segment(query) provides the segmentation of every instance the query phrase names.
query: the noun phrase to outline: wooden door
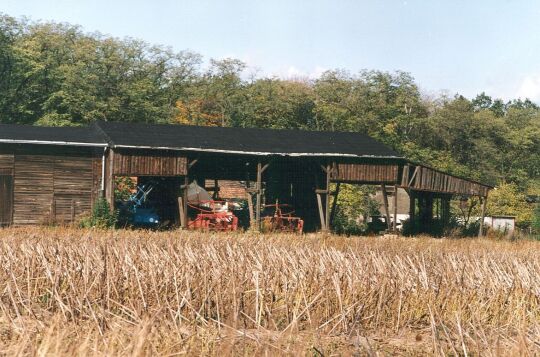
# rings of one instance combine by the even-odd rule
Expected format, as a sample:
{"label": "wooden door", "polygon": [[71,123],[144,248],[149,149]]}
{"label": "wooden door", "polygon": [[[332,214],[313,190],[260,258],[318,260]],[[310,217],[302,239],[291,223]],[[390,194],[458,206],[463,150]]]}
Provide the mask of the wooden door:
{"label": "wooden door", "polygon": [[6,225],[10,225],[12,223],[13,209],[13,176],[9,175],[0,175],[0,226]]}

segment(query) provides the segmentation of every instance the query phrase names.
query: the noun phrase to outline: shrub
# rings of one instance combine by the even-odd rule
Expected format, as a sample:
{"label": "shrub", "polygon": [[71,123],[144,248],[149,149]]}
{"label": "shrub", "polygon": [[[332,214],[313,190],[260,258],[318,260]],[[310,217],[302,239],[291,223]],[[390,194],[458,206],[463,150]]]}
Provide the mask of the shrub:
{"label": "shrub", "polygon": [[96,202],[89,217],[83,218],[80,222],[80,226],[84,228],[88,228],[92,227],[105,229],[114,228],[118,220],[118,211],[112,211],[109,204],[105,198],[99,198]]}

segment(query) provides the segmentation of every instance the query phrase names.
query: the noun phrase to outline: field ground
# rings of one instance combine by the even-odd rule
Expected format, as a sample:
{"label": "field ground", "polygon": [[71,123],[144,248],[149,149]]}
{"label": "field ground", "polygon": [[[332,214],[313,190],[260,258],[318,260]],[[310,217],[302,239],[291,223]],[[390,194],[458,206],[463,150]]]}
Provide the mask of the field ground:
{"label": "field ground", "polygon": [[481,240],[454,240],[423,238],[347,238],[332,236],[257,236],[253,234],[217,235],[188,232],[96,231],[61,228],[12,228],[0,230],[0,353],[7,355],[229,355],[406,355],[540,355],[540,243],[530,241],[512,242]]}

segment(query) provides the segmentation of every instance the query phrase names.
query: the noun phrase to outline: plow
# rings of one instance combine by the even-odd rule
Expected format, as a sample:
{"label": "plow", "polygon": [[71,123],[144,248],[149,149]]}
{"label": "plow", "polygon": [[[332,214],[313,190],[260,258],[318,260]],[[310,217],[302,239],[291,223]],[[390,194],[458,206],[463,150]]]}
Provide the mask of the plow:
{"label": "plow", "polygon": [[268,213],[262,218],[262,230],[265,232],[273,232],[296,233],[302,234],[303,230],[304,222],[301,218],[294,215],[295,212],[291,206],[287,204],[280,204],[277,200],[276,203],[263,206]]}

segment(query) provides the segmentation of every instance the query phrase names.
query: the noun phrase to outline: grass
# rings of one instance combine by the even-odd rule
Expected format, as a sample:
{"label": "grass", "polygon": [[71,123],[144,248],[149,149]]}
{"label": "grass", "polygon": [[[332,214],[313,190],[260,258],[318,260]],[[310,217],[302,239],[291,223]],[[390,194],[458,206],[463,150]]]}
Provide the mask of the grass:
{"label": "grass", "polygon": [[455,240],[423,238],[347,238],[317,235],[304,236],[237,234],[227,235],[186,232],[100,231],[59,228],[12,228],[0,230],[0,353],[8,355],[254,355],[307,355],[311,356],[399,354],[404,355],[540,355],[540,243],[531,241],[507,242],[473,239]]}

